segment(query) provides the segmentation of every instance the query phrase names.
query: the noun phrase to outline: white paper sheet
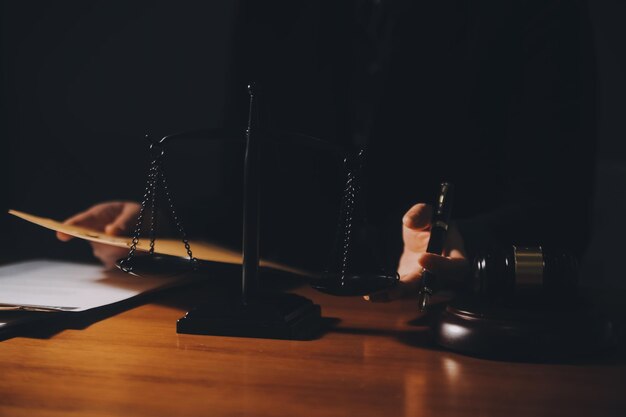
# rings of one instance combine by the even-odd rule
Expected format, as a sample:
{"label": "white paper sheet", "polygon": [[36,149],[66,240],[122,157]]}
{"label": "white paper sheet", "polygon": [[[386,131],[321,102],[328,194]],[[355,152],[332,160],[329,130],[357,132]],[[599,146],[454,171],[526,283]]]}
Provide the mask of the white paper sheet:
{"label": "white paper sheet", "polygon": [[135,277],[116,270],[106,270],[102,266],[50,260],[33,260],[8,265],[0,266],[0,311],[20,308],[33,311],[65,311],[78,312],[125,300],[141,294],[181,282],[181,277]]}

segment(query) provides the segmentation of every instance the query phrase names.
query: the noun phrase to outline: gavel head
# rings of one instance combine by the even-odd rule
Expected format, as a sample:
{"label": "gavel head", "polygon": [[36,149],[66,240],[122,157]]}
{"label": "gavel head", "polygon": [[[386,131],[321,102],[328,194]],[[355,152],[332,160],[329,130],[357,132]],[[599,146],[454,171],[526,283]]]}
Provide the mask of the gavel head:
{"label": "gavel head", "polygon": [[472,288],[474,293],[491,302],[505,301],[523,294],[546,296],[556,299],[575,295],[578,287],[579,279],[578,264],[576,258],[564,250],[547,246],[520,246],[512,245],[505,248],[482,253],[474,259],[473,266]]}

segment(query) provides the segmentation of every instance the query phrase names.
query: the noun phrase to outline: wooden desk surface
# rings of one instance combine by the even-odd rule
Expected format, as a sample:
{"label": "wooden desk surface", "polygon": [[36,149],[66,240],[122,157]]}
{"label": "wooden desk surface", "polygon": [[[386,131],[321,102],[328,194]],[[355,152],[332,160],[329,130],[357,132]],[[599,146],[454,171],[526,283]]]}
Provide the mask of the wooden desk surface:
{"label": "wooden desk surface", "polygon": [[412,301],[377,306],[357,299],[335,298],[304,289],[300,291],[322,305],[324,316],[340,318],[338,326],[318,340],[305,342],[181,335],[175,333],[175,323],[185,309],[170,306],[177,300],[184,299],[185,290],[159,296],[150,303],[128,310],[79,330],[66,330],[45,339],[18,337],[0,342],[0,416],[350,416],[626,416],[626,364],[620,357],[577,364],[537,364],[498,362],[467,357],[439,350],[430,344],[426,328],[406,323],[417,317]]}

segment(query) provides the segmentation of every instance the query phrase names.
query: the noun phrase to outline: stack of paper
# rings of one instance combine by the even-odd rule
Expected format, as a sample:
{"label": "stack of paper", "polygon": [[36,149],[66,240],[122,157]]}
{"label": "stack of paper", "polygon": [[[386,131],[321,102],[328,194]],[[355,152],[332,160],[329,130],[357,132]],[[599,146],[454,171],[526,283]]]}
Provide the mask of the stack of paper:
{"label": "stack of paper", "polygon": [[132,298],[141,294],[181,283],[184,279],[174,276],[145,276],[140,278],[134,277],[117,270],[107,270],[102,266],[50,260],[33,260],[0,267],[0,331],[11,322],[3,317],[16,318],[15,314],[2,315],[3,312],[25,311],[42,312],[79,312],[111,304]]}

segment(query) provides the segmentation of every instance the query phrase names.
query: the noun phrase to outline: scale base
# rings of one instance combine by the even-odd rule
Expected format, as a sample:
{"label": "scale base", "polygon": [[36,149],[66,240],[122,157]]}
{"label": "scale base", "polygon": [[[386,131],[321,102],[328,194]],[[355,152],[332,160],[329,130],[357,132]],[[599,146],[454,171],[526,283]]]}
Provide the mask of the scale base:
{"label": "scale base", "polygon": [[558,307],[551,303],[527,305],[490,306],[470,298],[454,300],[449,304],[436,324],[434,330],[435,339],[438,344],[448,349],[472,356],[497,359],[530,360],[556,360],[592,354],[611,346],[615,338],[615,334],[612,322],[602,312],[583,302],[577,302]]}
{"label": "scale base", "polygon": [[222,301],[205,305],[189,311],[185,316],[177,321],[177,333],[205,335],[294,340],[311,340],[318,336],[321,329],[321,308],[310,300],[299,295],[287,293],[258,294],[244,306],[239,300]]}

